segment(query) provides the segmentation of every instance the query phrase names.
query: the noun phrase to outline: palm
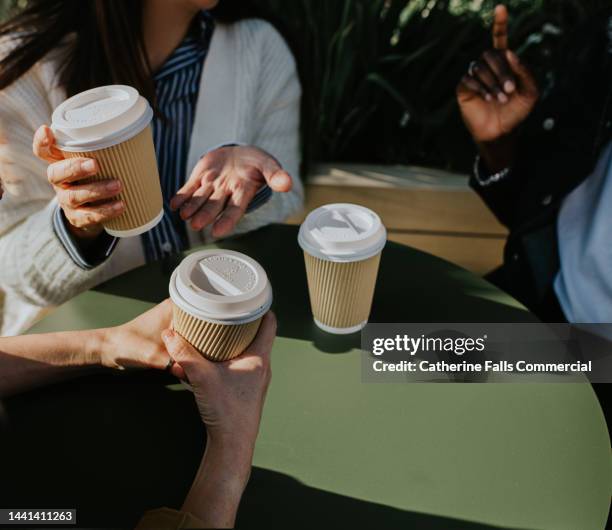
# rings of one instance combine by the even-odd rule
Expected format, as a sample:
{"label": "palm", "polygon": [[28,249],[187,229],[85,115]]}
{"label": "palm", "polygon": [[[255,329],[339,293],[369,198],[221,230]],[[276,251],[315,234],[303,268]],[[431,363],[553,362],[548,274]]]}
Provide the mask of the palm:
{"label": "palm", "polygon": [[255,183],[260,185],[266,182],[261,170],[259,169],[265,161],[265,156],[260,150],[252,148],[240,148],[240,150],[234,148],[220,149],[210,161],[211,166],[220,168],[221,178],[233,180],[237,180],[241,179],[246,181]]}
{"label": "palm", "polygon": [[284,193],[292,189],[292,179],[273,156],[256,147],[236,146],[227,146],[211,151],[200,160],[194,169],[188,181],[171,201],[171,208],[180,211],[181,218],[185,221],[189,220],[192,229],[198,231],[213,223],[212,236],[217,237],[227,236],[233,230],[261,186],[267,183],[272,191]]}
{"label": "palm", "polygon": [[479,94],[465,91],[459,95],[459,103],[463,119],[475,140],[479,142],[485,142],[492,141],[509,134],[529,115],[535,103],[535,98],[519,93],[512,95],[507,103],[503,104],[496,100],[486,101]]}
{"label": "palm", "polygon": [[263,157],[262,153],[258,150],[249,148],[241,148],[239,152],[236,148],[229,148],[227,149],[219,150],[215,157],[211,157],[210,163],[219,173],[215,183],[216,187],[225,187],[229,192],[238,188],[242,188],[248,193],[253,194],[266,182],[265,178],[260,168],[262,163]]}

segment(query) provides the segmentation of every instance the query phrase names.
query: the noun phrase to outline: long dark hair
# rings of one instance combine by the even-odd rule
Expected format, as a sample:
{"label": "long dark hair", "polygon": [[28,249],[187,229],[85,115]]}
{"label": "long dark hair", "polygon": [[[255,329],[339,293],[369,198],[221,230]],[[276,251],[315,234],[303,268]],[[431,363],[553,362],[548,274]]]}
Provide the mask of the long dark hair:
{"label": "long dark hair", "polygon": [[[0,26],[0,39],[16,38],[15,48],[0,60],[0,90],[9,86],[23,75],[49,52],[59,47],[69,34],[75,38],[66,43],[66,49],[58,75],[58,82],[66,90],[68,97],[93,87],[111,84],[126,84],[134,87],[153,104],[155,99],[151,71],[145,50],[142,25],[144,0],[29,0],[26,8]],[[227,23],[250,17],[263,16],[248,0],[222,0],[212,13],[216,20]]]}

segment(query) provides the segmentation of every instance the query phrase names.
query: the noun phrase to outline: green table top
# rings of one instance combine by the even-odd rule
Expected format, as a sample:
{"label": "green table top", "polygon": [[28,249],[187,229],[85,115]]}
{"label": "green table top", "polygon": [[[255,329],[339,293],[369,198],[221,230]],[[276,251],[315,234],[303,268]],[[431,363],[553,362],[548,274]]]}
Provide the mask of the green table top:
{"label": "green table top", "polygon": [[[604,418],[590,384],[362,384],[358,335],[334,338],[318,330],[311,320],[302,254],[296,243],[297,229],[286,226],[274,226],[218,245],[249,254],[266,268],[273,286],[279,330],[273,353],[273,374],[254,462],[255,470],[241,509],[241,522],[293,520],[312,527],[320,522],[358,526],[436,528],[479,528],[479,524],[528,529],[604,529],[611,494],[610,441]],[[383,254],[371,322],[529,322],[535,319],[516,302],[480,278],[449,263],[404,246],[390,243]],[[179,260],[175,259],[138,269],[73,299],[33,328],[35,332],[108,326],[123,322],[167,297],[168,277]]]}

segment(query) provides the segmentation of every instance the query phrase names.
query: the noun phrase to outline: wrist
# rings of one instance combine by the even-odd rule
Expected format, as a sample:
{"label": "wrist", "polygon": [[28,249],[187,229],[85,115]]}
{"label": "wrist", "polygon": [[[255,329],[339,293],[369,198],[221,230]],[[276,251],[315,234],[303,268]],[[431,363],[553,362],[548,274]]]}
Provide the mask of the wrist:
{"label": "wrist", "polygon": [[67,228],[71,235],[77,239],[85,243],[93,241],[98,238],[103,231],[103,227],[100,225],[96,225],[92,227],[88,228],[79,228],[73,225],[67,220],[66,221]]}
{"label": "wrist", "polygon": [[109,365],[109,359],[112,358],[113,351],[112,328],[104,328],[91,331],[91,337],[87,342],[88,346],[87,351],[87,355],[91,363],[103,367],[110,368],[114,367]]}
{"label": "wrist", "polygon": [[487,170],[491,173],[496,173],[512,166],[515,158],[516,144],[516,139],[514,134],[504,136],[492,141],[482,142],[478,142],[477,144],[481,159]]}

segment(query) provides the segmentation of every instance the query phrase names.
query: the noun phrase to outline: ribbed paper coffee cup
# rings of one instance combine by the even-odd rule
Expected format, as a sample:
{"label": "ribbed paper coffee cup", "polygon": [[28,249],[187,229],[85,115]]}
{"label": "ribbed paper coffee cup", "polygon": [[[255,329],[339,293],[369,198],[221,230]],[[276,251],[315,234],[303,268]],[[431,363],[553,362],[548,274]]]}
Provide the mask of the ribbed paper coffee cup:
{"label": "ribbed paper coffee cup", "polygon": [[150,123],[154,113],[147,101],[133,88],[119,85],[95,88],[79,94],[61,104],[53,113],[52,126],[59,148],[66,158],[86,157],[96,159],[101,171],[89,181],[121,180],[122,190],[118,197],[126,206],[125,213],[104,224],[106,232],[117,237],[131,237],[139,235],[153,228],[163,218],[163,199]]}
{"label": "ribbed paper coffee cup", "polygon": [[243,254],[237,252],[222,250],[206,250],[189,255],[173,273],[170,284],[170,296],[173,303],[173,328],[206,358],[213,361],[224,361],[232,359],[242,354],[256,336],[263,317],[272,304],[272,290],[265,272],[256,261]]}
{"label": "ribbed paper coffee cup", "polygon": [[365,326],[369,318],[375,289],[381,253],[386,243],[386,230],[377,214],[370,210],[361,206],[349,204],[332,204],[320,208],[310,213],[300,228],[298,240],[304,252],[307,277],[312,312],[316,325],[325,331],[336,334],[347,334],[357,332]]}

